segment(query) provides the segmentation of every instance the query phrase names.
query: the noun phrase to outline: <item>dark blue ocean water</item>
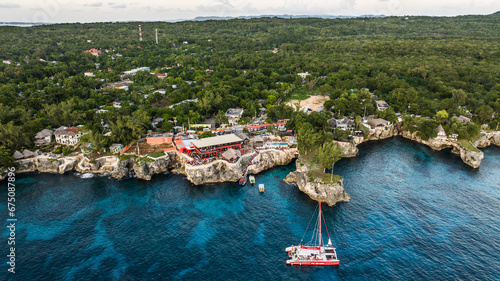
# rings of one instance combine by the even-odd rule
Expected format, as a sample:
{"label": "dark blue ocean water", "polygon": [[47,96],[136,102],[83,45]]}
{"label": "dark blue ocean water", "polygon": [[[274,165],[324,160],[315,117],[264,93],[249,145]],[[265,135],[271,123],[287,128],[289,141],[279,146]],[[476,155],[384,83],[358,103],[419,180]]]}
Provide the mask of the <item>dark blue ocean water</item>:
{"label": "dark blue ocean water", "polygon": [[[293,267],[285,265],[287,255],[283,248],[299,242],[317,204],[292,185],[280,182],[295,165],[274,169],[256,176],[257,183],[266,183],[266,192],[260,195],[256,186],[241,187],[235,183],[193,186],[181,176],[170,174],[156,176],[149,182],[135,179],[119,180],[104,178],[82,179],[73,175],[30,174],[17,176],[17,187],[16,276],[7,273],[7,230],[2,231],[0,280],[500,280],[500,148],[484,149],[486,156],[480,168],[475,170],[464,165],[459,158],[446,151],[436,152],[424,146],[396,138],[361,145],[359,157],[338,161],[335,172],[345,177],[345,189],[353,197],[350,202],[324,208],[325,218],[341,263],[339,267]],[[7,194],[4,180],[0,194],[0,213],[5,223]]]}

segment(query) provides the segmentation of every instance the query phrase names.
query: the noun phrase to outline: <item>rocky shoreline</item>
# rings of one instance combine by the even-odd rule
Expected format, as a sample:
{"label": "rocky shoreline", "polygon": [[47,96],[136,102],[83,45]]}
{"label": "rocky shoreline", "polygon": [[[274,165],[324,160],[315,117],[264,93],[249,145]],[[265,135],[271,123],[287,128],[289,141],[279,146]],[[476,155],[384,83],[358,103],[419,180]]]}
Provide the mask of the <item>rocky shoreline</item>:
{"label": "rocky shoreline", "polygon": [[[235,182],[241,178],[246,170],[253,175],[276,166],[285,165],[289,164],[296,156],[296,149],[291,149],[287,150],[267,150],[257,153],[242,156],[236,163],[231,163],[222,160],[218,160],[206,165],[198,166],[193,166],[185,164],[184,157],[179,153],[175,151],[158,158],[145,157],[139,158],[133,157],[122,160],[117,156],[105,156],[92,160],[83,155],[63,157],[57,159],[46,157],[35,157],[16,161],[19,165],[15,173],[39,172],[64,174],[65,172],[74,171],[83,174],[89,173],[96,174],[108,174],[114,178],[121,179],[129,176],[132,172],[139,178],[145,180],[151,180],[153,175],[163,173],[168,171],[183,174],[195,185],[200,185],[206,183],[211,183],[232,181]],[[0,175],[0,180],[4,179]]]}
{"label": "rocky shoreline", "polygon": [[283,181],[297,184],[299,190],[307,194],[313,200],[326,203],[330,206],[332,206],[339,202],[349,201],[352,198],[345,192],[343,184],[343,178],[334,183],[325,183],[321,178],[311,178],[308,174],[310,167],[299,158],[296,162],[296,171],[289,173]]}
{"label": "rocky shoreline", "polygon": [[139,158],[139,161],[135,158],[130,158],[120,161],[119,156],[105,156],[92,160],[83,155],[63,157],[56,159],[48,157],[37,157],[19,160],[16,161],[19,165],[15,173],[39,172],[64,174],[65,172],[74,171],[84,174],[88,173],[97,174],[109,174],[114,178],[121,179],[129,176],[133,171],[138,178],[146,180],[150,180],[152,175],[176,169],[180,165],[178,153],[170,153],[158,158]]}
{"label": "rocky shoreline", "polygon": [[[349,142],[333,141],[341,147],[342,151],[342,155],[344,158],[355,157],[359,151],[357,147],[360,144],[372,140],[380,140],[390,138],[396,136],[401,136],[404,138],[409,139],[428,146],[433,149],[439,151],[444,149],[451,148],[451,152],[460,156],[460,157],[464,163],[474,168],[479,168],[481,161],[484,157],[484,153],[481,151],[478,152],[469,150],[463,147],[459,142],[451,140],[447,138],[439,138],[439,137],[427,140],[423,140],[414,133],[407,131],[402,131],[397,126],[392,125],[382,128],[370,129],[366,138],[360,137],[355,137]],[[500,132],[490,132],[485,134],[473,143],[472,145],[478,148],[483,148],[492,145],[500,146]]]}
{"label": "rocky shoreline", "polygon": [[218,160],[206,165],[198,166],[191,166],[185,165],[183,174],[184,173],[189,181],[196,185],[200,185],[205,183],[230,182],[236,182],[242,177],[246,170],[248,170],[248,174],[257,174],[263,171],[277,166],[289,164],[296,156],[295,149],[290,149],[288,150],[267,150],[256,153],[244,155],[235,163],[231,163],[222,160]]}
{"label": "rocky shoreline", "polygon": [[[139,158],[133,157],[121,160],[118,156],[106,156],[92,160],[83,155],[63,157],[57,159],[46,157],[37,157],[18,160],[19,167],[15,173],[38,172],[56,173],[61,174],[73,170],[83,174],[89,173],[96,174],[108,174],[115,178],[120,179],[128,177],[133,173],[139,178],[145,180],[151,180],[153,175],[169,171],[185,175],[189,181],[195,185],[223,182],[237,182],[245,172],[249,174],[256,174],[276,166],[289,164],[298,154],[297,149],[279,150],[271,149],[244,155],[235,163],[219,160],[206,165],[198,166],[187,165],[183,155],[175,151],[158,158],[146,157]],[[459,143],[445,138],[436,138],[428,140],[423,140],[414,133],[399,130],[395,125],[383,128],[370,129],[366,137],[355,137],[349,142],[333,141],[341,147],[343,157],[355,157],[359,151],[357,145],[372,140],[380,140],[400,135],[405,138],[424,144],[437,151],[451,147],[452,152],[460,156],[463,162],[474,168],[478,168],[484,156],[483,152],[469,151]],[[296,163],[296,171],[290,173],[284,180],[285,182],[296,183],[299,189],[310,196],[314,200],[324,202],[331,206],[339,202],[350,200],[350,196],[345,192],[342,179],[334,183],[325,183],[319,178],[311,178],[308,174],[310,167],[304,163],[299,158]],[[492,145],[500,146],[500,132],[484,133],[472,146],[483,148]],[[6,173],[0,175],[0,180],[4,179]]]}

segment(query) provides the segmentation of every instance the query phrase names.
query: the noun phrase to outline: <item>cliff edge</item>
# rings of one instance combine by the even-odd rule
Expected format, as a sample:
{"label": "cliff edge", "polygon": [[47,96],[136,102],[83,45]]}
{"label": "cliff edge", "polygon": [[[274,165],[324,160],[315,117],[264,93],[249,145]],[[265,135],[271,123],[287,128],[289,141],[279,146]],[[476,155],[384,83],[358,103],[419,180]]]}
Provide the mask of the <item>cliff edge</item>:
{"label": "cliff edge", "polygon": [[184,170],[188,180],[197,185],[206,183],[231,182],[235,182],[239,180],[247,170],[249,174],[256,174],[279,165],[285,165],[291,162],[295,155],[292,150],[265,150],[258,153],[249,154],[242,156],[237,162],[232,163],[222,160],[217,160],[207,165],[197,166],[185,165]]}
{"label": "cliff edge", "polygon": [[[284,180],[285,182],[296,183],[300,191],[304,192],[313,200],[326,203],[330,206],[332,206],[339,202],[349,201],[351,197],[345,192],[343,184],[343,178],[335,174],[333,182],[329,182],[330,175],[323,173],[325,177],[316,177],[311,174],[311,165],[300,159],[296,161],[296,171],[290,173]],[[325,180],[326,177],[329,180]]]}

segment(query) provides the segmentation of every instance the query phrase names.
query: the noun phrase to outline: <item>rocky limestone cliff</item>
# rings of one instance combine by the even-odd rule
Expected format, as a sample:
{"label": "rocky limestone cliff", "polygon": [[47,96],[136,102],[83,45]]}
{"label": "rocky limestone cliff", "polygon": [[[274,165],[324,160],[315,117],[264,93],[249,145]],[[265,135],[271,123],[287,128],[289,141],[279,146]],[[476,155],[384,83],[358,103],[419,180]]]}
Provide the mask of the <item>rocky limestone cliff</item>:
{"label": "rocky limestone cliff", "polygon": [[356,147],[361,143],[372,140],[379,140],[389,138],[395,136],[399,133],[397,129],[394,125],[391,125],[384,128],[369,129],[367,134],[365,137],[353,136],[351,140],[347,142],[333,140],[334,144],[336,144],[341,148],[342,152],[342,157],[345,158],[355,157],[360,150]]}
{"label": "rocky limestone cliff", "polygon": [[279,150],[268,150],[260,152],[253,160],[251,165],[248,168],[248,174],[257,174],[263,171],[279,165],[286,165],[290,163],[295,157],[296,149],[290,149],[285,151]]}
{"label": "rocky limestone cliff", "polygon": [[296,183],[300,191],[304,192],[312,199],[319,202],[324,202],[331,206],[335,205],[338,202],[349,201],[350,197],[345,191],[343,185],[343,179],[342,179],[335,183],[328,184],[323,182],[320,178],[314,179],[309,177],[308,174],[310,167],[298,159],[296,163],[296,171],[290,173],[283,181],[291,183]]}
{"label": "rocky limestone cliff", "polygon": [[95,174],[112,173],[115,169],[120,159],[116,156],[106,156],[95,159],[95,161],[90,161],[87,157],[83,156],[79,163],[76,165],[75,170],[81,173],[90,173],[90,172]]}
{"label": "rocky limestone cliff", "polygon": [[129,158],[125,160],[123,160],[118,162],[116,167],[114,170],[111,174],[112,177],[121,179],[122,178],[129,176],[130,173],[133,169],[135,161],[135,158]]}
{"label": "rocky limestone cliff", "polygon": [[452,148],[452,152],[459,155],[464,163],[474,168],[479,168],[481,161],[484,157],[484,153],[480,151],[478,152],[468,150],[462,147],[459,143],[446,138],[434,138],[427,140],[423,140],[417,136],[417,132],[412,133],[408,131],[402,131],[401,134],[404,138],[410,139],[428,146],[435,150],[441,151],[440,150],[448,148]]}
{"label": "rocky limestone cliff", "polygon": [[75,170],[80,173],[90,173],[99,174],[110,173],[113,178],[123,178],[128,176],[133,170],[140,179],[150,180],[152,175],[165,172],[173,169],[177,169],[183,165],[176,153],[171,153],[158,159],[152,159],[144,162],[136,161],[133,157],[120,162],[119,157],[114,155],[101,157],[94,160],[93,161],[83,155],[68,157],[64,157],[56,159],[52,158],[38,157],[26,159],[18,160],[19,168],[15,171],[19,173],[36,171],[43,172],[58,173],[62,174],[68,171]]}
{"label": "rocky limestone cliff", "polygon": [[353,140],[349,142],[339,141],[334,140],[333,143],[337,145],[341,148],[342,153],[342,157],[345,158],[355,157],[359,151],[356,141]]}
{"label": "rocky limestone cliff", "polygon": [[283,151],[279,150],[266,150],[257,154],[245,155],[240,158],[236,163],[230,163],[226,161],[220,160],[215,161],[207,165],[199,166],[194,166],[186,165],[184,171],[189,181],[196,185],[207,183],[230,182],[237,182],[242,176],[246,169],[248,169],[248,174],[256,174],[278,165],[287,165],[295,156],[294,150]]}
{"label": "rocky limestone cliff", "polygon": [[383,128],[381,128],[369,129],[368,133],[363,140],[364,143],[364,141],[375,140],[380,140],[392,137],[398,135],[399,132],[395,125],[390,125]]}
{"label": "rocky limestone cliff", "polygon": [[80,157],[76,156],[74,157],[69,157],[57,159],[52,158],[40,157],[33,158],[23,159],[16,161],[19,165],[18,169],[15,171],[18,173],[30,172],[37,171],[41,172],[58,173],[63,173],[70,170],[74,169]]}
{"label": "rocky limestone cliff", "polygon": [[194,166],[186,165],[184,169],[188,180],[196,185],[200,185],[206,183],[213,183],[230,181],[231,182],[236,182],[241,178],[243,174],[243,170],[246,164],[250,160],[251,156],[247,155],[242,157],[235,163],[230,163],[226,161],[222,160],[217,160],[209,164],[200,166]]}
{"label": "rocky limestone cliff", "polygon": [[155,159],[151,162],[147,162],[143,163],[142,161],[135,161],[133,166],[133,170],[138,178],[145,180],[151,180],[152,175],[166,172],[176,168],[181,164],[176,153],[171,153],[167,155],[157,159]]}
{"label": "rocky limestone cliff", "polygon": [[493,144],[494,145],[500,146],[500,132],[488,132],[486,133],[485,133],[478,139],[474,142],[474,145],[479,148],[484,148]]}

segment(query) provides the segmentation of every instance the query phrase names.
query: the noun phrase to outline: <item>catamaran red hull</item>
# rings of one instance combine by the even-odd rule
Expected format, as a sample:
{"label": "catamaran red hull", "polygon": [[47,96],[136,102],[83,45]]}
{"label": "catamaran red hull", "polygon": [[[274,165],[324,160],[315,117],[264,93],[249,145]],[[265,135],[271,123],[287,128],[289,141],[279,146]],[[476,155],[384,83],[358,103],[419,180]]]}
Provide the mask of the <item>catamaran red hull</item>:
{"label": "catamaran red hull", "polygon": [[325,260],[327,261],[321,260],[288,260],[287,259],[286,264],[291,265],[332,265],[339,265],[340,261],[338,260]]}

